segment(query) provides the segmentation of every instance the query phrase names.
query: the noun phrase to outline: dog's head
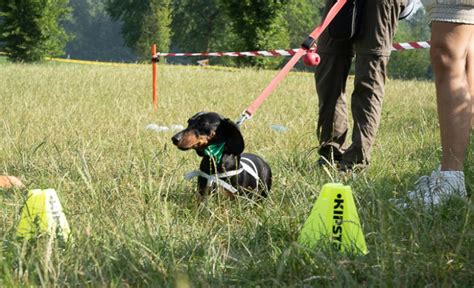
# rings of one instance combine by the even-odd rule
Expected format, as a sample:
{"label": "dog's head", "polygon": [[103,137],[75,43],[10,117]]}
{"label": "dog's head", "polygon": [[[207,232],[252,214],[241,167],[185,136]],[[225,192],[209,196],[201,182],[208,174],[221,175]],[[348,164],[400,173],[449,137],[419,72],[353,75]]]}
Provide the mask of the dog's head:
{"label": "dog's head", "polygon": [[173,136],[172,141],[179,149],[184,150],[194,149],[200,156],[204,156],[204,151],[210,144],[219,144],[224,143],[224,153],[235,155],[240,155],[244,149],[244,141],[238,126],[233,122],[227,118],[223,117],[217,113],[213,112],[200,112],[192,116],[188,121],[188,127]]}

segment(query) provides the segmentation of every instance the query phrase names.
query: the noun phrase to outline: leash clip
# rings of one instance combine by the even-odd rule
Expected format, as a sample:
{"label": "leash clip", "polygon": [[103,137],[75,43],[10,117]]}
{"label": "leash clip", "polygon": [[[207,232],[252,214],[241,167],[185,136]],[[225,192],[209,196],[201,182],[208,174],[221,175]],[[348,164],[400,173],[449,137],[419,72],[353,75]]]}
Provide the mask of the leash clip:
{"label": "leash clip", "polygon": [[305,50],[309,50],[313,48],[316,42],[316,39],[310,36],[308,36],[301,45],[301,47],[305,49]]}
{"label": "leash clip", "polygon": [[252,118],[252,115],[246,110],[244,110],[241,115],[241,116],[236,122],[236,124],[237,126],[241,126],[243,123],[245,121]]}

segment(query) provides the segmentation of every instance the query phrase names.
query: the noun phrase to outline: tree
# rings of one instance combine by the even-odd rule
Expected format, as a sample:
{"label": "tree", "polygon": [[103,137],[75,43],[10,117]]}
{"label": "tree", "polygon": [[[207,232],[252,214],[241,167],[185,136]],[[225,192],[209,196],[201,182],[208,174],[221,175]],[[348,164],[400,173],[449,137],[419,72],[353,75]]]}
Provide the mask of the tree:
{"label": "tree", "polygon": [[[233,30],[237,36],[235,48],[241,51],[252,50],[266,50],[277,49],[283,47],[287,47],[289,43],[288,34],[286,27],[285,13],[285,9],[288,5],[289,1],[279,0],[229,0],[223,2],[231,22]],[[240,60],[244,64],[248,64],[260,67],[274,67],[281,61],[278,59],[273,59],[266,57],[256,57],[254,58],[247,58]]]}
{"label": "tree", "polygon": [[[232,3],[227,0],[173,0],[173,15],[172,28],[173,34],[171,43],[172,51],[177,52],[227,51],[263,50],[279,48],[297,48],[316,25],[320,22],[322,11],[324,7],[324,1],[316,0],[258,1],[252,1]],[[260,59],[239,59],[238,62],[252,65],[267,66],[266,60]],[[219,58],[211,58],[211,62],[227,65],[234,63],[235,58],[217,57]],[[274,12],[275,19],[268,18],[265,14],[267,9]],[[254,45],[260,36],[267,39],[260,45]],[[247,43],[243,41],[242,34],[250,31]],[[255,35],[257,26],[265,28],[260,30],[259,36]],[[185,62],[190,60],[178,58],[171,61]],[[276,58],[271,62],[277,63],[286,58]],[[260,19],[270,20],[265,23],[254,21]]]}
{"label": "tree", "polygon": [[173,3],[173,19],[172,23],[173,35],[172,39],[176,46],[180,49],[196,51],[204,51],[208,52],[216,48],[216,43],[221,39],[225,37],[226,25],[227,20],[222,8],[219,0],[175,0]]}
{"label": "tree", "polygon": [[[231,49],[233,40],[233,36],[232,32],[229,28],[229,18],[225,12],[221,0],[174,0],[173,5],[172,28],[173,34],[171,42],[173,51],[180,52],[187,52],[191,51],[202,52],[211,52]],[[212,58],[212,62],[221,64],[230,62],[221,57],[219,58]]]}
{"label": "tree", "polygon": [[65,48],[66,53],[76,59],[111,61],[133,61],[137,58],[127,46],[126,48],[122,35],[120,34],[121,24],[111,20],[105,9],[106,0],[75,0],[70,2],[73,10],[71,21],[66,21],[64,26],[67,32],[74,35],[74,39],[68,42]]}
{"label": "tree", "polygon": [[107,10],[113,20],[123,22],[122,34],[128,47],[132,48],[139,57],[146,59],[150,59],[150,48],[153,43],[157,43],[158,51],[167,52],[169,49],[171,30],[170,32],[171,16],[171,0],[107,0]]}
{"label": "tree", "polygon": [[68,37],[61,24],[69,15],[68,0],[19,0],[15,1],[7,0],[0,0],[0,16],[3,20],[0,29],[0,42],[2,46],[2,50],[7,53],[10,60],[17,62],[29,62],[40,61],[47,57],[62,56]]}
{"label": "tree", "polygon": [[323,10],[325,5],[325,1],[315,0],[291,0],[286,10],[285,17],[287,20],[287,29],[289,34],[290,48],[299,48],[303,42],[316,26],[321,23]]}

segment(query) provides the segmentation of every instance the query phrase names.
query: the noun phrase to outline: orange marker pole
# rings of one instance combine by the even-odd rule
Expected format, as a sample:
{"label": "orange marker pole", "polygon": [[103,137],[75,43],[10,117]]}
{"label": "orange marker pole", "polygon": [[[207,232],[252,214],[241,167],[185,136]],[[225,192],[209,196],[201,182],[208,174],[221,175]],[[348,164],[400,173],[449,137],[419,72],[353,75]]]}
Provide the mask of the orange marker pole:
{"label": "orange marker pole", "polygon": [[157,49],[156,44],[153,44],[152,47],[152,98],[154,111],[157,111],[157,64],[156,64],[158,60],[157,53]]}

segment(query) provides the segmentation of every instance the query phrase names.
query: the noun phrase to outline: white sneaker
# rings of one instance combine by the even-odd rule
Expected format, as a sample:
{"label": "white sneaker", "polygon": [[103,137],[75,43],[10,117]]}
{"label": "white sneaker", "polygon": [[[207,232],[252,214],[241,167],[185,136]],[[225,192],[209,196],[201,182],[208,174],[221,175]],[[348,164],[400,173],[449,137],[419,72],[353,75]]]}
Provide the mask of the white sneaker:
{"label": "white sneaker", "polygon": [[417,202],[422,204],[425,206],[434,206],[453,196],[463,197],[467,197],[467,193],[465,184],[463,171],[441,171],[438,169],[432,172],[430,176],[421,176],[415,183],[416,186],[414,191],[408,191],[407,197],[413,202]]}

